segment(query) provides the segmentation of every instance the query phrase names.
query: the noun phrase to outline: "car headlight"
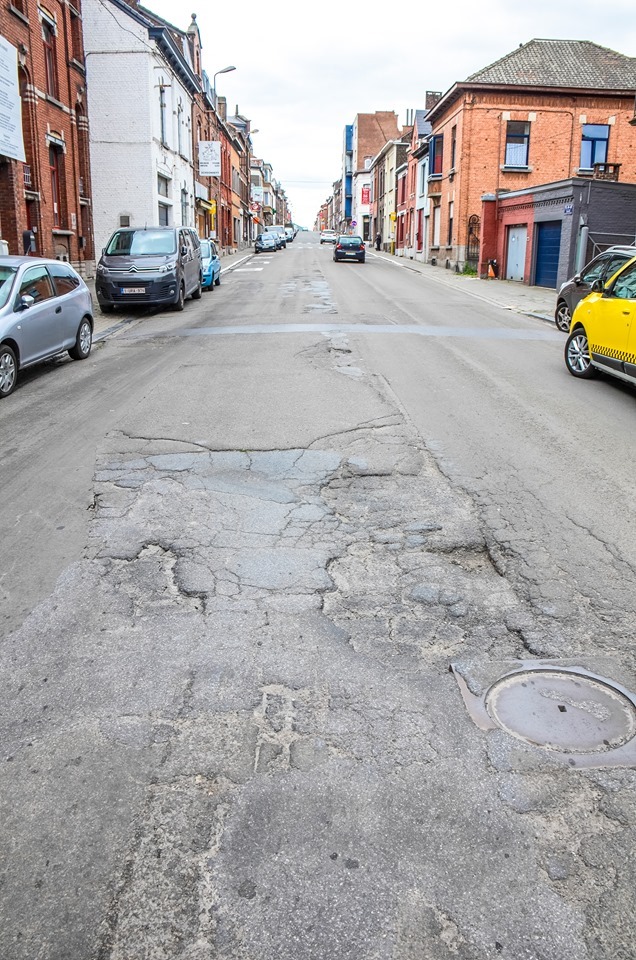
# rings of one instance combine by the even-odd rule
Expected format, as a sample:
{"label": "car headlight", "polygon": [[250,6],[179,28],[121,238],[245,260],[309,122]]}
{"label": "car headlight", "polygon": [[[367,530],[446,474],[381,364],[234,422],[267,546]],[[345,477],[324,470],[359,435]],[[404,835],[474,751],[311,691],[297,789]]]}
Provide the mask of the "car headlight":
{"label": "car headlight", "polygon": [[176,268],[178,262],[174,261],[163,265],[159,267],[159,272],[164,273],[173,272]]}
{"label": "car headlight", "polygon": [[103,265],[98,263],[97,268],[97,274],[101,276],[106,276],[109,272],[107,268]]}

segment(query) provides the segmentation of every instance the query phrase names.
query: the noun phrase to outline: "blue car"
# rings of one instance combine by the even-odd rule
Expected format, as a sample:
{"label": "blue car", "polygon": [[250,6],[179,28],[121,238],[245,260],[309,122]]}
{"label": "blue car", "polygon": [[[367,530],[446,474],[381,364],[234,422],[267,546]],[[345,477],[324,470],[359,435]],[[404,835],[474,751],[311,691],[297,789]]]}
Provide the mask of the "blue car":
{"label": "blue car", "polygon": [[202,275],[203,279],[202,284],[202,289],[210,289],[215,285],[220,285],[221,271],[221,264],[215,242],[212,240],[200,240],[202,267]]}

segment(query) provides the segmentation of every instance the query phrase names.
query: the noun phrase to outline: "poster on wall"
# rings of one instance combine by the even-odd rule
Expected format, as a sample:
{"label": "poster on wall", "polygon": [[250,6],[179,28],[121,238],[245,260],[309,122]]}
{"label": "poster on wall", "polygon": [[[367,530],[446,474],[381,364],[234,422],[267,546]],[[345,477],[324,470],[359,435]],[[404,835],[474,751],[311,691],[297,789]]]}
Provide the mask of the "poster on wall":
{"label": "poster on wall", "polygon": [[361,205],[369,205],[370,201],[370,186],[363,186],[361,193]]}
{"label": "poster on wall", "polygon": [[218,141],[199,141],[198,145],[199,157],[199,172],[200,176],[221,177],[221,143]]}
{"label": "poster on wall", "polygon": [[18,62],[17,49],[0,35],[0,154],[22,162],[26,161],[22,128],[22,116],[18,74]]}

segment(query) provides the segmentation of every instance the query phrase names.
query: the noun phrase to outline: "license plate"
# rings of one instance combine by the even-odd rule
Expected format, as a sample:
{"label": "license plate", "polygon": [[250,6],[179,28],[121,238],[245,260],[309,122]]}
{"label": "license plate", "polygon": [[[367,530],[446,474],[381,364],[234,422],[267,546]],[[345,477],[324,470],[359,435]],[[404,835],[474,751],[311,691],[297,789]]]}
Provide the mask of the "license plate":
{"label": "license plate", "polygon": [[145,294],[147,288],[143,287],[129,287],[127,288],[121,288],[121,295],[128,294]]}

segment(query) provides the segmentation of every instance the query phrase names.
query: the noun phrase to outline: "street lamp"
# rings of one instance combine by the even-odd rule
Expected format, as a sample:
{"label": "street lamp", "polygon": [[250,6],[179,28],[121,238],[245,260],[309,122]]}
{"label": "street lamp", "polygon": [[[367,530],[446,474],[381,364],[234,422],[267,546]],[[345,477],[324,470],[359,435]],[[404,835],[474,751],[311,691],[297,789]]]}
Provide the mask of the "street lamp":
{"label": "street lamp", "polygon": [[214,97],[215,111],[218,107],[218,103],[216,89],[216,76],[234,71],[237,68],[234,66],[228,66],[214,73],[213,78],[213,85]]}

